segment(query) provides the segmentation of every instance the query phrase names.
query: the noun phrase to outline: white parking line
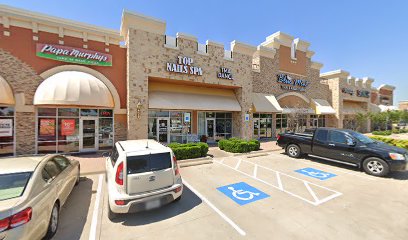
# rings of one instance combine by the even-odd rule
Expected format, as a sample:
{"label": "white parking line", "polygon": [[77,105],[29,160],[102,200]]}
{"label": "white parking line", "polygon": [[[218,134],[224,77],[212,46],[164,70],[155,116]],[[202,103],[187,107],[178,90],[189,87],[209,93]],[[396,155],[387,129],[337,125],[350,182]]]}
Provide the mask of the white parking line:
{"label": "white parking line", "polygon": [[100,203],[103,180],[104,175],[100,174],[102,175],[99,175],[99,178],[97,190],[93,212],[91,226],[90,231],[89,240],[96,240],[97,223],[98,217],[99,207]]}
{"label": "white parking line", "polygon": [[222,212],[205,197],[201,194],[183,179],[183,184],[187,187],[197,196],[209,206],[218,214],[228,223],[241,235],[244,236],[246,235],[246,232],[244,231],[236,224]]}
{"label": "white parking line", "polygon": [[[323,186],[318,185],[308,181],[292,176],[285,173],[279,172],[270,168],[241,159],[241,161],[250,164],[254,165],[254,167],[261,168],[270,171],[271,173],[275,173],[277,178],[278,186],[254,176],[235,168],[223,163],[219,161],[213,161],[226,167],[238,172],[244,175],[254,179],[272,187],[284,192],[292,196],[302,200],[315,206],[317,206],[325,202],[334,198],[342,195],[342,193],[328,188]],[[311,195],[315,201],[311,201],[295,193],[288,190],[285,190],[281,180],[281,175],[303,182],[305,186]],[[318,188],[323,189],[332,193],[332,194],[327,197],[323,199],[318,199],[315,193],[310,187],[310,184]],[[232,158],[239,160],[236,156]]]}
{"label": "white parking line", "polygon": [[[350,175],[362,178],[373,181],[378,179],[373,177],[356,174],[352,172],[349,172],[342,170],[337,169],[333,167],[322,164],[311,162],[310,160],[306,159],[301,159],[291,158],[292,160],[306,164],[319,167],[322,168],[328,169]],[[281,154],[273,153],[267,153],[270,155],[277,155],[282,156]],[[287,156],[286,156],[286,157],[290,158]],[[323,160],[322,160],[323,162],[325,161]],[[329,160],[328,162],[330,162]]]}

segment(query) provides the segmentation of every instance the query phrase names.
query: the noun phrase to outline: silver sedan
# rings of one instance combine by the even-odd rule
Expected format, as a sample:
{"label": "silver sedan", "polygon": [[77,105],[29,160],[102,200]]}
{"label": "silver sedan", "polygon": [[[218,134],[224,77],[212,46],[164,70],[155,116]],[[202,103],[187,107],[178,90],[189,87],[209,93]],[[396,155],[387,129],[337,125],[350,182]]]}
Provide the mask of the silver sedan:
{"label": "silver sedan", "polygon": [[58,228],[59,212],[75,185],[79,183],[80,175],[80,166],[78,161],[68,159],[60,155],[48,155],[41,157],[30,157],[8,158],[0,159],[0,240],[17,239],[51,239],[55,234]]}

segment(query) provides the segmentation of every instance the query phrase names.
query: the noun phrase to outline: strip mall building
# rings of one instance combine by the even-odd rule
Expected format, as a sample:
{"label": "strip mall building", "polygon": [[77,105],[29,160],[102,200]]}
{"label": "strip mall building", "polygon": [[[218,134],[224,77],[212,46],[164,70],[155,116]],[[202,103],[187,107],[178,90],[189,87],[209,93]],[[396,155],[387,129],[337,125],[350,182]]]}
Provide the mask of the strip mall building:
{"label": "strip mall building", "polygon": [[[322,64],[312,60],[314,52],[309,49],[310,43],[280,32],[270,35],[257,47],[234,41],[228,50],[222,44],[209,40],[204,43],[197,41],[196,37],[182,33],[172,36],[165,35],[167,25],[163,21],[124,11],[120,31],[113,30],[0,5],[0,156],[11,155],[94,151],[111,148],[115,140],[152,138],[162,142],[184,142],[206,138],[209,142],[232,137],[269,139],[286,130],[302,131],[308,127],[327,126],[342,128],[356,128],[356,114],[379,110],[379,105],[393,105],[393,87],[385,84],[378,88],[372,88],[373,78],[352,78],[349,73],[343,70],[321,73]],[[368,131],[371,125],[368,119],[361,131]]]}

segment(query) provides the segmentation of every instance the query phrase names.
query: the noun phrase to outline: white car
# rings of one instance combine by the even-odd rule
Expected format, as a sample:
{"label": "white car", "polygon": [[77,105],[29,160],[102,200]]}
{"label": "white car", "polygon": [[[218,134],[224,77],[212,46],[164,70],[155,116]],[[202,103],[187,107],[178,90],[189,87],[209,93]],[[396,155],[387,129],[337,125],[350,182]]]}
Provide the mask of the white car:
{"label": "white car", "polygon": [[128,213],[141,211],[156,208],[171,202],[180,200],[183,189],[182,179],[179,170],[175,156],[171,149],[153,140],[130,140],[116,142],[112,151],[106,159],[106,175],[108,191],[109,218],[114,218],[116,213]]}
{"label": "white car", "polygon": [[59,212],[66,201],[74,186],[79,183],[80,171],[80,166],[78,161],[74,160],[70,160],[63,156],[59,155],[49,155],[42,157],[30,157],[8,158],[0,159],[0,240],[17,239],[21,240],[42,239],[51,239],[57,231],[59,220]]}

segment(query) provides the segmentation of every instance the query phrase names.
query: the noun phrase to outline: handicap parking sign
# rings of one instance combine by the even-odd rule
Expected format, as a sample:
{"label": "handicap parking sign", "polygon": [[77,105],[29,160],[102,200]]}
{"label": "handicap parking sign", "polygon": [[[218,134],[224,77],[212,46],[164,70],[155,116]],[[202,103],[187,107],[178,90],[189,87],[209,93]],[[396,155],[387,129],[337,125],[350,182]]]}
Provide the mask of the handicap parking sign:
{"label": "handicap parking sign", "polygon": [[263,192],[243,182],[239,182],[239,183],[232,184],[217,188],[220,191],[240,205],[243,205],[256,201],[266,198],[270,196]]}
{"label": "handicap parking sign", "polygon": [[322,180],[326,180],[333,177],[337,176],[337,175],[312,168],[302,168],[304,169],[299,169],[294,171],[304,175],[315,178]]}

